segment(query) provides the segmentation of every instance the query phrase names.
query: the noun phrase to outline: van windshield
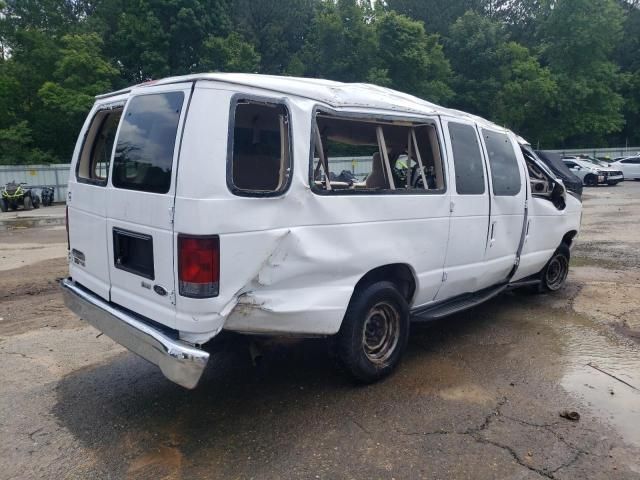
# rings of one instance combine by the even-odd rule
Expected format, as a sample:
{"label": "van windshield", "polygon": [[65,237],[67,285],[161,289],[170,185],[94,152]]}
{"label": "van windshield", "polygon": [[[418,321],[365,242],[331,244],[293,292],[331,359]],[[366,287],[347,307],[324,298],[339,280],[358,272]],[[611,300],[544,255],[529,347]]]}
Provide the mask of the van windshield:
{"label": "van windshield", "polygon": [[113,173],[113,185],[119,188],[158,193],[167,193],[170,188],[173,159],[178,125],[184,98],[183,92],[170,92],[166,93],[143,95],[132,98],[127,108],[122,123],[115,151]]}

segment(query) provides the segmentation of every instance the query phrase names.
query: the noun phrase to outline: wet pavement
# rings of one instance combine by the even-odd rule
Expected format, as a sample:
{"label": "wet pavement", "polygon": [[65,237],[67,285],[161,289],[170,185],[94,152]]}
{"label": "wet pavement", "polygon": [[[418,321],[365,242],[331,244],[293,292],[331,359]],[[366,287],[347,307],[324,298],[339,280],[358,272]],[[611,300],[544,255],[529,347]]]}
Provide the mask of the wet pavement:
{"label": "wet pavement", "polygon": [[[586,188],[583,231],[574,250],[568,286],[557,294],[541,295],[513,291],[477,308],[413,330],[406,358],[395,375],[373,386],[355,386],[333,363],[324,340],[269,342],[255,366],[242,339],[233,342],[214,356],[199,388],[189,392],[165,380],[156,368],[129,353],[64,310],[54,279],[65,274],[66,235],[62,226],[35,225],[0,232],[0,472],[0,478],[257,478],[414,478],[525,479],[640,478],[640,232],[640,182],[627,182],[616,187]],[[563,409],[580,413],[578,422],[559,417]]]}

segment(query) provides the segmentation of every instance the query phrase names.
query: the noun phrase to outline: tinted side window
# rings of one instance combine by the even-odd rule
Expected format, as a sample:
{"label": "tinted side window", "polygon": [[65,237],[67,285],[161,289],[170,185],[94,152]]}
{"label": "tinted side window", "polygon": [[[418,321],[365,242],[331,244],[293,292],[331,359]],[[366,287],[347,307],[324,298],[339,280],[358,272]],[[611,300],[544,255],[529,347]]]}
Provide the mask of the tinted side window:
{"label": "tinted side window", "polygon": [[80,181],[86,183],[91,183],[97,185],[106,185],[110,162],[114,144],[117,129],[122,113],[122,107],[97,112],[92,121],[86,136],[80,155],[76,169],[76,178]]}
{"label": "tinted side window", "polygon": [[517,195],[520,191],[521,183],[519,167],[516,155],[512,144],[508,136],[505,134],[483,129],[483,134],[487,148],[489,161],[491,168],[491,176],[494,194],[501,196],[512,196]]}
{"label": "tinted side window", "polygon": [[235,193],[243,195],[268,195],[279,194],[285,190],[289,182],[291,170],[291,164],[289,142],[289,116],[286,107],[281,104],[270,104],[242,101],[236,105],[233,120],[233,142],[231,146],[231,166],[228,178],[229,185]]}
{"label": "tinted side window", "polygon": [[116,147],[113,172],[113,185],[120,188],[157,193],[167,193],[170,187],[173,158],[177,134],[177,129],[184,98],[183,92],[170,92],[167,93],[136,96],[131,100],[125,114]]}
{"label": "tinted side window", "polygon": [[483,161],[475,129],[471,126],[457,123],[449,123],[449,132],[451,140],[454,162],[456,177],[456,190],[458,194],[470,195],[475,194],[483,194],[485,190]]}

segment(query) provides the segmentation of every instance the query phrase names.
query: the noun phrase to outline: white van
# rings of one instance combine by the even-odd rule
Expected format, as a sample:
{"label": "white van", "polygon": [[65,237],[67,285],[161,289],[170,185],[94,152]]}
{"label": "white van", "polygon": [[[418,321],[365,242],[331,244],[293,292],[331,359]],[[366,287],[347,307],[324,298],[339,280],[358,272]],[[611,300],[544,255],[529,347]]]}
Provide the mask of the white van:
{"label": "white van", "polygon": [[261,335],[333,336],[341,362],[356,379],[367,383],[383,377],[397,365],[407,341],[411,321],[426,321],[469,308],[515,285],[535,285],[544,290],[558,290],[566,280],[571,244],[580,227],[581,205],[513,133],[480,118],[434,105],[412,96],[376,86],[309,79],[242,74],[201,74],[154,81],[98,97],[83,127],[74,152],[68,192],[69,275],[62,283],[67,307],[116,341],[160,367],[167,378],[187,388],[195,388],[209,358],[205,345],[224,330]]}

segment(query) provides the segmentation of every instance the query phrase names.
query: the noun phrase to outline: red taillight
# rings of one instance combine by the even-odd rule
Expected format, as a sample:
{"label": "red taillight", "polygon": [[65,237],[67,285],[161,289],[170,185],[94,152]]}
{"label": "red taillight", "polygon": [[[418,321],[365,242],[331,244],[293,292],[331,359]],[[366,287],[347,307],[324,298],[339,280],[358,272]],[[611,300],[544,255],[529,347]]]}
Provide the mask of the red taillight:
{"label": "red taillight", "polygon": [[218,236],[193,236],[179,234],[178,239],[178,262],[179,292],[181,296],[196,298],[205,298],[217,296],[219,291],[220,261],[220,248]]}
{"label": "red taillight", "polygon": [[65,223],[67,238],[68,250],[70,250],[70,246],[69,227],[69,211],[68,206],[66,206],[65,213]]}

